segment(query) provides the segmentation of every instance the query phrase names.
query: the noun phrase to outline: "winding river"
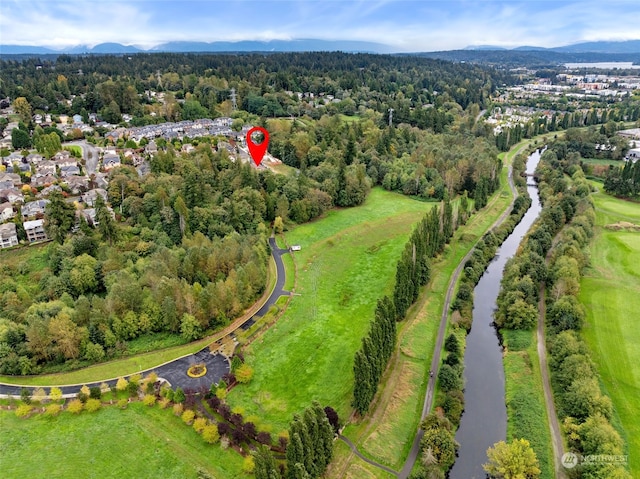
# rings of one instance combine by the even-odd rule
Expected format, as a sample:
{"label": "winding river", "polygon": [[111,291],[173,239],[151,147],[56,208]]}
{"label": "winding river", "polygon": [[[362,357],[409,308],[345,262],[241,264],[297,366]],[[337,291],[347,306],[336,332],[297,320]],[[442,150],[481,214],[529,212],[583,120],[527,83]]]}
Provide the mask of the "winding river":
{"label": "winding river", "polygon": [[[494,443],[506,438],[507,415],[505,401],[505,382],[501,348],[496,331],[492,323],[504,267],[508,259],[514,255],[522,239],[542,210],[537,189],[531,178],[527,189],[533,203],[520,222],[500,247],[474,290],[473,321],[472,329],[467,337],[465,355],[465,390],[465,409],[455,438],[460,444],[457,459],[450,473],[450,479],[484,479],[486,476],[481,465],[487,461],[486,452]],[[526,168],[527,175],[533,173],[540,159],[541,151],[536,151],[528,157]]]}

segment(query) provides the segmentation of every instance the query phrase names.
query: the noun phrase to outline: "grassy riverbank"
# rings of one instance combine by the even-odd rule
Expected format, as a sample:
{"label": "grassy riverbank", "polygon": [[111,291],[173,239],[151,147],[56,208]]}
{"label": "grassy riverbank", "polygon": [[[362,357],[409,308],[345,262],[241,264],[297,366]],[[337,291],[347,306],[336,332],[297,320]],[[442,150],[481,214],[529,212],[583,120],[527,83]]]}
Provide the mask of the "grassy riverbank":
{"label": "grassy riverbank", "polygon": [[529,441],[537,456],[541,472],[540,479],[554,479],[554,471],[553,452],[541,376],[537,347],[536,331],[523,331],[505,330],[503,339],[506,349],[503,359],[505,374],[505,381],[507,412],[508,419],[507,426],[507,441],[517,438],[525,438]]}

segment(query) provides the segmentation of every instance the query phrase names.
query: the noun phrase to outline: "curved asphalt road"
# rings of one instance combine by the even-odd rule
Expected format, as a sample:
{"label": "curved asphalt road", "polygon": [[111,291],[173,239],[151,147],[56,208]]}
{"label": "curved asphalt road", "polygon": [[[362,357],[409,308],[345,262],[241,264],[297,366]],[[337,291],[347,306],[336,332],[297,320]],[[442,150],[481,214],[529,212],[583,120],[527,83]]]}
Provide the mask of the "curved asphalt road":
{"label": "curved asphalt road", "polygon": [[[154,372],[161,378],[169,382],[172,387],[180,387],[184,389],[198,390],[203,387],[209,388],[212,383],[218,383],[224,374],[228,373],[230,369],[229,360],[223,355],[210,352],[209,345],[198,352],[181,357],[164,364],[139,372],[143,374]],[[282,259],[282,255],[288,253],[288,249],[279,249],[274,238],[270,237],[269,243],[276,265],[276,284],[273,290],[261,308],[243,323],[236,326],[247,330],[256,321],[255,317],[263,317],[281,296],[291,294],[283,289],[286,277],[286,273]],[[65,397],[75,396],[83,385],[91,386],[100,386],[103,382],[110,386],[114,386],[118,378],[110,379],[81,384],[63,385],[58,386]],[[31,391],[41,386],[25,386],[0,383],[0,397],[9,396],[20,397],[21,390],[25,388]],[[189,366],[197,363],[204,363],[207,368],[207,374],[200,378],[191,378],[186,373]],[[234,331],[230,331],[228,335],[233,336]],[[52,386],[44,386],[45,390]]]}

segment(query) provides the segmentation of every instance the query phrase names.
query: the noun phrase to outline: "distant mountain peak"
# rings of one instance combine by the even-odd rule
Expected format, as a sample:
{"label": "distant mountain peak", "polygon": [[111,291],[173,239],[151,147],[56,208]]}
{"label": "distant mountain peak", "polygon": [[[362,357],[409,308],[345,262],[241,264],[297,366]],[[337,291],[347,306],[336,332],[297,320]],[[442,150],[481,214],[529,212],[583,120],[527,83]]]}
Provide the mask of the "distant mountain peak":
{"label": "distant mountain peak", "polygon": [[58,54],[67,53],[76,54],[81,53],[116,54],[154,52],[196,52],[200,53],[211,52],[292,52],[315,51],[335,51],[381,53],[391,53],[396,50],[389,45],[373,42],[350,40],[291,39],[293,40],[278,40],[258,41],[248,40],[233,42],[218,41],[209,42],[174,41],[161,44],[149,49],[142,49],[134,46],[111,42],[98,44],[92,47],[82,45],[60,49],[44,46],[0,45],[0,54]]}

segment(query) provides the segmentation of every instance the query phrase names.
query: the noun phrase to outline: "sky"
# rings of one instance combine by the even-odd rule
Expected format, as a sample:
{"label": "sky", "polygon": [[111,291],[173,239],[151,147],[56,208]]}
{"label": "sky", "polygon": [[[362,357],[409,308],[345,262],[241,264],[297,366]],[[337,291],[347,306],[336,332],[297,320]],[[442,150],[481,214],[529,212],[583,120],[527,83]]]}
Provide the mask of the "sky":
{"label": "sky", "polygon": [[0,0],[0,44],[49,46],[55,48],[115,42],[147,49],[168,41],[222,41],[292,39],[359,40],[383,43],[391,46],[393,51],[432,51],[458,49],[474,45],[491,45],[509,48],[523,45],[548,47],[561,46],[586,41],[639,39],[640,0],[584,0],[580,1],[556,0],[503,1],[485,0],[413,0],[265,0],[261,1],[223,0]]}

